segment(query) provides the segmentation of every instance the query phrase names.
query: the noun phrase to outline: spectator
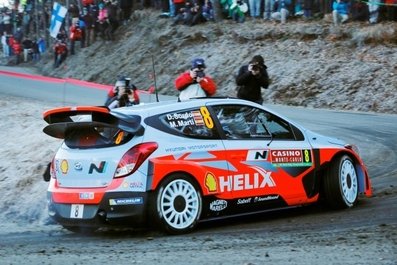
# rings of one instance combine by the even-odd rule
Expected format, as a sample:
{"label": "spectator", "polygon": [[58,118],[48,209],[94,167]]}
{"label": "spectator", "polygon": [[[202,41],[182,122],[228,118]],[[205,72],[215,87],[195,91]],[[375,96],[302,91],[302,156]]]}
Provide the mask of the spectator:
{"label": "spectator", "polygon": [[354,0],[352,1],[351,10],[351,19],[354,21],[368,21],[369,16],[367,3],[363,2],[360,0]]}
{"label": "spectator", "polygon": [[116,84],[117,89],[112,91],[115,93],[115,96],[111,99],[106,102],[109,109],[140,104],[139,93],[138,95],[137,87],[133,84],[131,83],[131,79],[129,78],[124,78],[122,79],[117,81]]}
{"label": "spectator", "polygon": [[54,47],[54,66],[55,68],[59,67],[66,59],[68,54],[67,44],[60,40],[59,40],[58,39]]}
{"label": "spectator", "polygon": [[22,41],[23,52],[24,58],[24,62],[28,62],[30,54],[31,55],[32,55],[33,41],[31,39],[27,38]]}
{"label": "spectator", "polygon": [[34,42],[33,40],[32,50],[31,48],[32,52],[32,58],[34,62],[35,62],[39,61],[41,57],[40,55],[39,44],[39,40],[35,40]]}
{"label": "spectator", "polygon": [[202,15],[206,21],[214,21],[214,12],[213,5],[211,1],[212,0],[205,0],[204,4],[202,8]]}
{"label": "spectator", "polygon": [[79,7],[72,3],[69,6],[68,10],[69,20],[69,25],[74,25],[78,19],[80,14],[80,12]]}
{"label": "spectator", "polygon": [[271,18],[271,13],[273,13],[274,9],[274,0],[264,0],[264,19],[266,20],[270,20]]}
{"label": "spectator", "polygon": [[368,0],[367,5],[368,3],[369,19],[369,23],[372,24],[376,24],[378,21],[379,13],[379,9],[380,5],[379,4],[379,0]]}
{"label": "spectator", "polygon": [[202,8],[197,1],[198,0],[193,0],[192,3],[192,7],[190,8],[190,12],[187,12],[187,14],[185,18],[185,24],[191,26],[204,22],[205,20],[202,14]]}
{"label": "spectator", "polygon": [[89,12],[89,8],[85,7],[83,9],[82,21],[83,19],[85,26],[85,41],[84,46],[87,47],[91,45],[94,41],[95,33],[95,17],[94,17],[92,12]]}
{"label": "spectator", "polygon": [[271,14],[271,18],[275,20],[279,21],[284,24],[286,21],[289,15],[289,11],[291,3],[291,0],[275,0],[275,9],[276,11]]}
{"label": "spectator", "polygon": [[258,18],[260,17],[261,5],[262,0],[249,0],[249,6],[250,16],[253,18]]}
{"label": "spectator", "polygon": [[9,37],[6,31],[4,31],[2,36],[1,39],[2,46],[3,52],[3,57],[9,57],[10,55],[10,50],[9,50],[10,48],[8,44],[8,39]]}
{"label": "spectator", "polygon": [[314,2],[314,0],[303,0],[303,14],[304,18],[309,19],[313,18],[312,17]]}
{"label": "spectator", "polygon": [[333,13],[332,11],[333,17],[333,22],[335,26],[336,26],[342,23],[342,24],[346,22],[349,18],[349,10],[350,6],[347,0],[334,0],[333,5]]}
{"label": "spectator", "polygon": [[231,12],[232,19],[236,22],[239,23],[243,23],[245,20],[245,14],[248,10],[248,5],[243,1],[245,0],[238,0],[232,4],[230,8]]}
{"label": "spectator", "polygon": [[392,21],[397,21],[397,0],[385,0],[386,8],[386,16],[387,20]]}
{"label": "spectator", "polygon": [[255,102],[259,104],[263,104],[263,100],[261,92],[261,88],[267,89],[269,84],[269,79],[267,71],[267,66],[265,65],[263,57],[260,55],[255,55],[251,60],[248,65],[244,65],[240,68],[238,73],[236,77],[237,91],[237,98],[243,99]]}
{"label": "spectator", "polygon": [[8,34],[12,34],[12,30],[11,17],[11,12],[12,11],[8,10],[4,13],[3,18],[4,31],[8,32],[6,33]]}
{"label": "spectator", "polygon": [[192,4],[191,0],[186,0],[188,1],[184,2],[184,6],[182,7],[181,8],[179,4],[176,4],[176,8],[178,8],[176,12],[177,12],[172,25],[174,26],[181,23],[186,24],[188,23],[188,19],[193,15],[191,15],[192,9]]}
{"label": "spectator", "polygon": [[105,9],[105,5],[102,3],[101,2],[98,6],[99,8],[97,20],[97,31],[103,40],[104,38],[105,40],[105,31],[106,29],[109,25],[108,15],[108,11],[109,10]]}
{"label": "spectator", "polygon": [[112,101],[114,100],[118,93],[118,92],[122,86],[124,89],[126,85],[125,82],[125,76],[121,75],[120,74],[117,78],[116,82],[112,89],[108,91],[107,96],[105,103],[105,106],[109,106]]}
{"label": "spectator", "polygon": [[23,39],[24,35],[23,37],[23,33],[21,29],[21,28],[18,27],[15,33],[14,32],[14,37],[15,41],[18,41],[16,42],[21,43]]}
{"label": "spectator", "polygon": [[115,30],[119,27],[119,23],[117,11],[118,8],[116,0],[115,0],[107,2],[104,8],[105,10],[106,8],[107,12],[108,25],[105,29],[104,31],[106,39],[110,41],[113,40],[114,40],[114,34]]}
{"label": "spectator", "polygon": [[42,37],[40,38],[39,38],[37,42],[38,46],[38,48],[40,55],[44,53],[45,53],[46,49],[46,43],[43,37]]}
{"label": "spectator", "polygon": [[202,97],[211,96],[215,94],[216,90],[216,84],[210,76],[206,75],[205,71],[206,67],[204,59],[200,58],[197,58],[192,61],[191,69],[181,74],[176,78],[175,83],[176,89],[180,92],[178,100],[187,100],[194,97]]}
{"label": "spectator", "polygon": [[61,41],[65,43],[67,42],[68,37],[64,28],[61,28],[56,37],[56,39]]}
{"label": "spectator", "polygon": [[133,1],[131,0],[120,0],[121,17],[123,25],[126,25],[127,23],[130,19],[131,14],[132,10]]}
{"label": "spectator", "polygon": [[20,56],[22,52],[22,47],[20,43],[16,40],[14,40],[12,46],[13,54],[15,55],[16,59],[16,64],[19,64],[20,62]]}
{"label": "spectator", "polygon": [[78,21],[70,27],[70,51],[71,55],[74,55],[75,51],[75,43],[76,41],[80,41],[82,49],[83,47],[82,32]]}

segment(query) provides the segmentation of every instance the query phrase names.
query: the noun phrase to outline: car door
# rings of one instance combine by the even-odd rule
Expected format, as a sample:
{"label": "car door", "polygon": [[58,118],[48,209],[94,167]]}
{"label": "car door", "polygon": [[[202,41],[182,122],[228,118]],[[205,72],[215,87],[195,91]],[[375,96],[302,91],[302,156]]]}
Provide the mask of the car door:
{"label": "car door", "polygon": [[224,134],[223,141],[229,163],[229,174],[225,176],[218,176],[218,186],[221,192],[230,191],[237,205],[245,204],[250,205],[261,203],[270,204],[285,204],[290,205],[304,203],[307,197],[302,178],[313,169],[311,145],[303,138],[303,134],[296,133],[289,123],[275,115],[268,112],[263,109],[245,105],[234,105],[228,104],[212,106],[212,110],[217,118],[219,129]]}

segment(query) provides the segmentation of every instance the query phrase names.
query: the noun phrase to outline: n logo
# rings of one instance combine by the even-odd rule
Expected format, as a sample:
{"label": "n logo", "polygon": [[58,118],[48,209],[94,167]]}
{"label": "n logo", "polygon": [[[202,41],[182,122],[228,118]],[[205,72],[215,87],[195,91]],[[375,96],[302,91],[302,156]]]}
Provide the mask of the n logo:
{"label": "n logo", "polygon": [[92,174],[94,170],[99,173],[103,173],[105,170],[106,163],[105,161],[101,161],[99,165],[99,167],[97,167],[97,165],[93,163],[91,163],[88,174]]}

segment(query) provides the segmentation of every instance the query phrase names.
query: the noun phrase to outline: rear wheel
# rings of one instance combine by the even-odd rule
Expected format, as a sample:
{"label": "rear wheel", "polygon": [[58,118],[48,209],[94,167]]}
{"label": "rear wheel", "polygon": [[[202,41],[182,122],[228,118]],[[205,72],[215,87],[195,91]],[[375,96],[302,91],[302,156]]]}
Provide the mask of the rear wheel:
{"label": "rear wheel", "polygon": [[189,232],[195,228],[198,222],[201,213],[202,205],[202,198],[200,192],[190,178],[181,174],[175,174],[163,183],[160,186],[155,195],[155,203],[156,207],[152,213],[153,217],[162,227],[167,232],[173,234],[180,234]]}
{"label": "rear wheel", "polygon": [[358,178],[354,163],[350,157],[346,155],[345,155],[333,160],[330,167],[327,172],[324,179],[323,186],[323,190],[325,199],[327,204],[331,207],[335,209],[339,209],[352,207],[357,202],[358,194]]}

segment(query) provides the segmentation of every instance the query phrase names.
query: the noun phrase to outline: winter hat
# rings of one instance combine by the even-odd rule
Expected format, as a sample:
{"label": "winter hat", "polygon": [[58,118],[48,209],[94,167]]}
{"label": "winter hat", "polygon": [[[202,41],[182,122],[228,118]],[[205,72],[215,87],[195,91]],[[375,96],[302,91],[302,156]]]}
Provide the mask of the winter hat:
{"label": "winter hat", "polygon": [[251,59],[250,64],[255,64],[264,65],[264,58],[260,55],[256,55]]}
{"label": "winter hat", "polygon": [[197,68],[206,68],[206,66],[204,60],[205,59],[199,58],[195,58],[192,62],[192,69]]}

